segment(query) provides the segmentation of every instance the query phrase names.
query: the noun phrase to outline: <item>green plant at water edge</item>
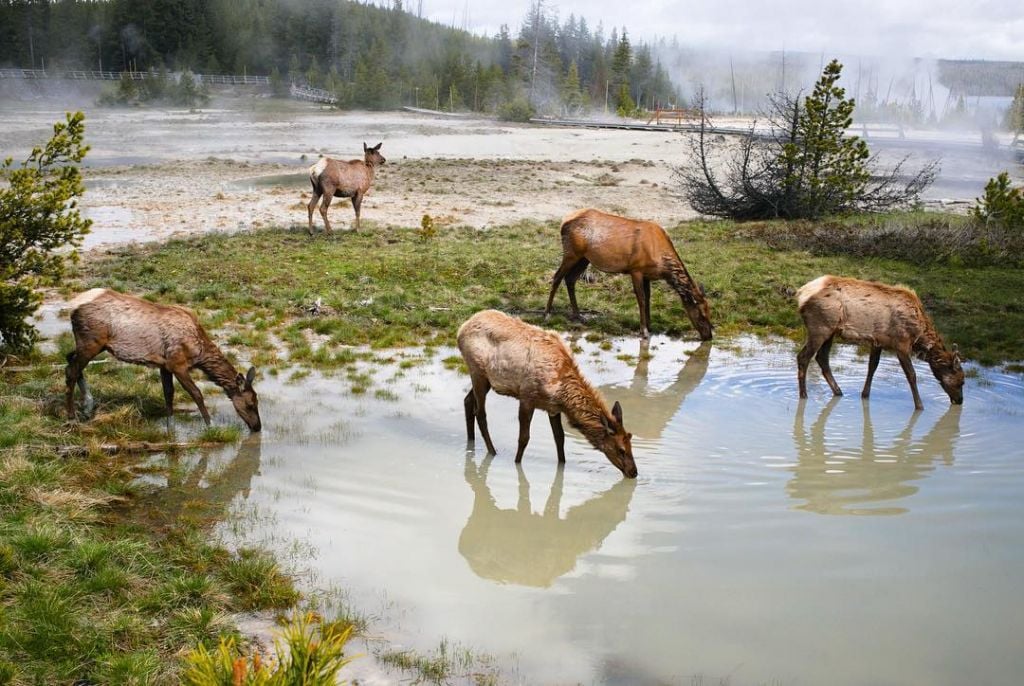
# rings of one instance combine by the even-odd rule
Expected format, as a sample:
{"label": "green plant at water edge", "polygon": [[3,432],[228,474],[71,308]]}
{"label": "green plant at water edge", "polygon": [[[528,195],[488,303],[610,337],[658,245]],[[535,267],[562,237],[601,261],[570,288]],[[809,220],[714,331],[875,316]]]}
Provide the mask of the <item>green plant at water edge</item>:
{"label": "green plant at water edge", "polygon": [[977,200],[977,205],[971,209],[971,214],[977,219],[987,224],[995,224],[1009,229],[1024,230],[1024,189],[1011,187],[1008,173],[1004,171],[986,184],[984,195]]}
{"label": "green plant at water edge", "polygon": [[77,258],[77,252],[61,252],[66,247],[76,248],[89,231],[91,220],[81,218],[76,201],[85,191],[78,166],[89,149],[84,143],[84,116],[82,112],[67,113],[66,121],[54,124],[52,137],[43,147],[35,147],[21,166],[14,166],[12,158],[7,158],[0,166],[0,182],[6,182],[6,187],[0,188],[0,352],[26,352],[36,339],[36,330],[26,320],[37,308],[43,299],[37,288],[56,281],[63,273],[66,260]]}
{"label": "green plant at water edge", "polygon": [[354,658],[344,656],[345,646],[352,633],[352,626],[341,627],[334,623],[324,623],[310,612],[294,618],[284,630],[282,638],[275,640],[276,657],[266,660],[257,652],[250,655],[242,655],[233,639],[222,640],[213,652],[200,645],[185,658],[186,667],[181,683],[187,686],[333,686],[341,669]]}

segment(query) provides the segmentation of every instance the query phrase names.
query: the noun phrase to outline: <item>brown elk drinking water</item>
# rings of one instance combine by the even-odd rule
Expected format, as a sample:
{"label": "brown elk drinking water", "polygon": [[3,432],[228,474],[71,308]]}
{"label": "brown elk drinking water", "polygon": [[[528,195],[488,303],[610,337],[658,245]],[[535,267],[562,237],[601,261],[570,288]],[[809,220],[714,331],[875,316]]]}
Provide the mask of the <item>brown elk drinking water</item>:
{"label": "brown elk drinking water", "polygon": [[568,348],[558,335],[494,310],[486,310],[473,315],[460,328],[457,335],[458,346],[470,372],[472,388],[465,397],[465,413],[468,441],[474,441],[474,416],[490,453],[496,453],[488,430],[485,403],[486,393],[493,388],[497,393],[519,399],[519,443],[515,461],[520,463],[529,440],[531,419],[536,408],[548,413],[555,440],[559,462],[565,462],[562,414],[627,477],[637,477],[637,471],[631,448],[631,436],[623,427],[621,404],[616,402],[610,412],[602,398],[581,374]]}
{"label": "brown elk drinking water", "polygon": [[806,398],[806,372],[811,358],[815,356],[825,379],[836,396],[843,394],[832,374],[829,363],[829,352],[835,335],[850,342],[868,344],[871,348],[867,377],[861,397],[868,398],[882,349],[894,351],[910,384],[916,409],[923,409],[916,382],[916,374],[911,361],[912,353],[928,362],[935,376],[954,404],[962,404],[964,376],[956,346],[948,350],[916,294],[910,289],[851,278],[824,275],[798,288],[797,294],[799,310],[807,331],[807,341],[798,355],[798,377],[800,398]]}
{"label": "brown elk drinking water", "polygon": [[238,414],[253,432],[261,429],[257,395],[252,385],[256,370],[253,366],[242,377],[208,336],[193,313],[183,307],[162,305],[107,289],[97,288],[82,293],[69,303],[76,349],[67,355],[66,380],[66,409],[69,419],[74,419],[74,388],[77,383],[82,393],[87,415],[92,413],[93,399],[85,380],[84,367],[104,349],[121,361],[159,368],[168,416],[173,412],[174,381],[175,377],[191,396],[209,427],[210,417],[199,389],[188,372],[197,367],[212,381],[225,390]]}
{"label": "brown elk drinking water", "polygon": [[309,234],[313,234],[313,212],[321,198],[320,213],[325,223],[325,233],[331,233],[331,227],[327,214],[333,197],[351,198],[355,214],[355,229],[359,229],[361,202],[371,185],[378,167],[383,165],[387,160],[379,153],[382,142],[371,148],[364,143],[364,160],[342,161],[324,157],[310,167],[310,180],[312,187],[312,196],[308,206]]}
{"label": "brown elk drinking water", "polygon": [[649,337],[650,317],[650,285],[652,280],[664,280],[679,294],[684,308],[702,340],[711,340],[712,334],[709,306],[702,291],[691,278],[665,230],[656,223],[635,220],[591,209],[584,209],[568,215],[563,221],[561,228],[563,260],[554,275],[544,316],[550,313],[554,297],[560,283],[564,278],[574,318],[580,317],[575,295],[575,284],[590,264],[604,272],[630,275],[639,310],[643,338]]}

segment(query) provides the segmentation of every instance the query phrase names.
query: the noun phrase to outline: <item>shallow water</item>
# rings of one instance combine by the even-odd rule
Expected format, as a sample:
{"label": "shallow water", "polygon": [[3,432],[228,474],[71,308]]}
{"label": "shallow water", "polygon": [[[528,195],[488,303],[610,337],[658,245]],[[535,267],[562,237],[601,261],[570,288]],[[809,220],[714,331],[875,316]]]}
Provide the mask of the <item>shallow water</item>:
{"label": "shallow water", "polygon": [[[444,351],[416,367],[368,365],[376,380],[367,395],[351,395],[346,376],[260,380],[263,437],[226,451],[192,457],[196,486],[242,516],[222,532],[242,542],[264,541],[314,569],[316,582],[348,588],[350,603],[400,646],[434,650],[442,637],[494,656],[511,680],[523,683],[666,683],[795,684],[1016,683],[1024,669],[1024,598],[1018,589],[1024,561],[1024,475],[1019,446],[1024,387],[1021,377],[983,369],[967,381],[964,406],[952,406],[925,366],[917,366],[925,410],[917,413],[898,363],[883,356],[869,403],[858,397],[867,361],[847,345],[833,351],[833,369],[848,395],[834,400],[815,369],[809,376],[811,399],[797,400],[795,344],[746,338],[703,346],[656,337],[645,360],[636,340],[617,341],[610,352],[578,340],[580,365],[610,401],[621,400],[641,476],[625,481],[604,457],[567,430],[567,465],[558,470],[547,420],[537,415],[521,469],[512,464],[517,433],[515,401],[490,394],[487,407],[498,456],[465,447],[462,401],[469,379],[443,366]],[[211,392],[220,422],[235,420],[224,396]]]}

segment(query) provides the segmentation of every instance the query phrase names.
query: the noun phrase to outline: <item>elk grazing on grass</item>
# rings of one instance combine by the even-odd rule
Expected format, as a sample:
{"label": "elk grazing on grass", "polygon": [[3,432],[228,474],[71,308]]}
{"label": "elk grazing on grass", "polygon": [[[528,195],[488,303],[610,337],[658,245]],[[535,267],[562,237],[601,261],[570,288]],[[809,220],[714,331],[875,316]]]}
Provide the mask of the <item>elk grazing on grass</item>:
{"label": "elk grazing on grass", "polygon": [[387,160],[379,153],[382,142],[371,148],[364,143],[364,160],[342,161],[324,157],[310,167],[309,175],[312,186],[312,196],[308,205],[309,233],[313,235],[313,212],[321,198],[320,212],[325,225],[325,233],[331,233],[331,225],[328,219],[328,210],[333,197],[351,198],[355,214],[355,230],[359,229],[361,202],[371,185],[378,167],[383,165]]}
{"label": "elk grazing on grass", "polygon": [[650,316],[650,286],[652,280],[664,280],[679,294],[684,308],[702,340],[710,340],[713,334],[709,307],[701,288],[693,281],[664,229],[656,223],[635,220],[591,209],[586,209],[567,215],[560,228],[564,259],[554,275],[544,317],[550,314],[554,297],[560,283],[564,278],[574,319],[580,317],[575,294],[575,284],[590,264],[602,272],[630,275],[639,310],[643,338],[649,338]]}
{"label": "elk grazing on grass", "polygon": [[470,372],[472,387],[464,401],[468,441],[474,441],[474,416],[490,454],[496,453],[488,430],[485,400],[487,392],[492,388],[498,393],[519,399],[519,441],[515,462],[521,461],[530,436],[530,425],[535,408],[548,413],[555,440],[559,463],[565,463],[564,436],[561,415],[565,414],[571,425],[577,429],[627,477],[636,477],[637,471],[631,448],[631,436],[623,427],[621,404],[616,402],[610,412],[602,398],[583,377],[566,345],[559,336],[497,311],[488,309],[473,315],[460,328],[457,335],[458,346]]}
{"label": "elk grazing on grass", "polygon": [[77,384],[82,393],[87,415],[92,413],[94,402],[84,377],[84,367],[104,349],[121,361],[159,368],[168,417],[173,414],[174,378],[178,380],[194,400],[206,424],[210,426],[210,417],[199,389],[190,376],[190,369],[197,368],[226,392],[238,414],[252,431],[261,431],[257,396],[252,384],[256,370],[251,366],[245,376],[239,374],[206,333],[193,313],[182,307],[157,304],[108,289],[97,288],[82,293],[69,303],[76,349],[67,355],[66,380],[66,409],[69,419],[74,419],[74,388]]}
{"label": "elk grazing on grass", "polygon": [[811,358],[815,357],[834,395],[839,396],[843,393],[832,375],[829,363],[829,353],[834,337],[870,346],[868,373],[862,393],[863,398],[869,397],[872,380],[883,349],[895,352],[910,385],[916,409],[923,409],[916,382],[916,376],[911,359],[912,354],[928,362],[933,373],[954,404],[961,404],[963,400],[964,373],[956,346],[948,350],[916,294],[911,289],[858,279],[824,275],[802,286],[797,292],[799,310],[807,331],[807,340],[798,355],[799,396],[806,399],[806,372]]}

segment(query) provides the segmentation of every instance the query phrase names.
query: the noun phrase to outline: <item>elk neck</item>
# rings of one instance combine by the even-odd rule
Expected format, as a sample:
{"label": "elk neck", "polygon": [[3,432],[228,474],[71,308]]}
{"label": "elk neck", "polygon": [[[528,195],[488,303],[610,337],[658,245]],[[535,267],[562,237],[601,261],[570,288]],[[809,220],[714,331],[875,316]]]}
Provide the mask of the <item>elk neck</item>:
{"label": "elk neck", "polygon": [[609,410],[598,394],[582,377],[574,365],[572,369],[568,370],[562,379],[555,397],[556,402],[563,410],[570,424],[584,435],[593,446],[600,447],[606,435],[603,419],[610,421],[612,420]]}
{"label": "elk neck", "polygon": [[235,367],[229,362],[215,345],[210,342],[208,347],[204,346],[203,352],[195,366],[206,375],[208,379],[223,389],[230,398],[242,391],[237,382],[238,373]]}
{"label": "elk neck", "polygon": [[688,303],[696,304],[699,298],[699,294],[693,281],[678,256],[674,254],[664,254],[661,259],[665,279],[674,290]]}

